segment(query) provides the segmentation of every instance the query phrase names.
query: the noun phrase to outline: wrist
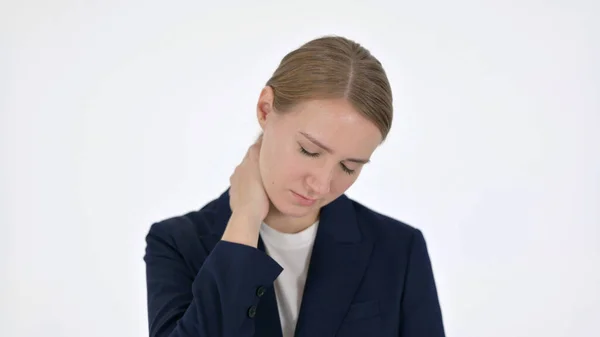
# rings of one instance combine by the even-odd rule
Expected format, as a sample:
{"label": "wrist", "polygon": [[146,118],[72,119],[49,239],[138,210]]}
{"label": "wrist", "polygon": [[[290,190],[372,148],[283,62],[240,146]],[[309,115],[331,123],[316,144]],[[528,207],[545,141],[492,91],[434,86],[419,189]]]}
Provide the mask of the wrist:
{"label": "wrist", "polygon": [[255,211],[255,209],[249,208],[240,208],[233,211],[231,217],[247,223],[251,225],[259,226],[263,222],[264,218],[260,213]]}
{"label": "wrist", "polygon": [[227,241],[243,244],[254,247],[258,245],[259,232],[262,221],[259,216],[252,215],[251,213],[236,212],[232,213],[224,233],[221,239]]}

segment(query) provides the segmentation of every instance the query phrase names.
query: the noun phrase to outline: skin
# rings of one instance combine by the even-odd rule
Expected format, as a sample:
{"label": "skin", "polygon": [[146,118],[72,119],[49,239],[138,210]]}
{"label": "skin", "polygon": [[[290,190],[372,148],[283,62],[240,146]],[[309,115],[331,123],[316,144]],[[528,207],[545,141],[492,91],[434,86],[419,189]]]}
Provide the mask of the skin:
{"label": "skin", "polygon": [[257,142],[250,147],[244,158],[231,176],[230,201],[232,215],[222,239],[250,245],[256,247],[260,225],[263,221],[276,230],[286,233],[297,233],[312,225],[318,218],[320,209],[344,193],[358,178],[362,169],[382,141],[381,134],[376,126],[360,114],[344,99],[312,100],[297,105],[290,111],[282,113],[275,111],[273,104],[274,97],[272,87],[266,86],[261,92],[257,105],[257,119],[263,131]]}

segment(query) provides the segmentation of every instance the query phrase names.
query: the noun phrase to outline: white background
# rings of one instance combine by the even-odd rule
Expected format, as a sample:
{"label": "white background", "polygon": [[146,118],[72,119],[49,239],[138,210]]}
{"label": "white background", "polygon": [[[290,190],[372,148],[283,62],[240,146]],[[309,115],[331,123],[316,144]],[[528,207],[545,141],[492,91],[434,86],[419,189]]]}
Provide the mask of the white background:
{"label": "white background", "polygon": [[393,86],[396,112],[392,132],[348,194],[370,207],[423,229],[433,262],[448,336],[464,337],[527,336],[600,336],[600,8],[598,1],[467,1],[347,1],[186,1],[2,1],[0,8],[0,231],[0,336],[126,337],[147,335],[144,253],[144,238],[151,223],[201,207],[227,187],[229,175],[258,131],[254,108],[261,88],[286,53],[315,37],[327,34],[341,34],[365,45],[383,62]]}

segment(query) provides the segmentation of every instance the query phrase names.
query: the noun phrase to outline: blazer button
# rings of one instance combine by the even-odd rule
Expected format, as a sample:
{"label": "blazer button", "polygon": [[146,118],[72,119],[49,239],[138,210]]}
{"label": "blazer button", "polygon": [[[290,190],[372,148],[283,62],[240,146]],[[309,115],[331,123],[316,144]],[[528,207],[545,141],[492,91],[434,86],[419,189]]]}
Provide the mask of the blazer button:
{"label": "blazer button", "polygon": [[257,288],[256,295],[259,297],[261,297],[265,294],[266,290],[263,286],[261,286]]}
{"label": "blazer button", "polygon": [[251,306],[248,310],[248,317],[253,318],[255,317],[257,308],[254,304],[253,306]]}

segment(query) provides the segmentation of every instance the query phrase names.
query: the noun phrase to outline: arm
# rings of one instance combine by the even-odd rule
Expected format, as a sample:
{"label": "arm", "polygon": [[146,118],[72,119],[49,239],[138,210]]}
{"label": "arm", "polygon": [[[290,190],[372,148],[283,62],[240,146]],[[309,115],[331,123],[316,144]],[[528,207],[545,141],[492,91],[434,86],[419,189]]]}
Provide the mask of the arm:
{"label": "arm", "polygon": [[250,307],[257,305],[259,300],[256,291],[258,287],[271,285],[283,268],[262,251],[250,246],[232,242],[220,241],[206,258],[197,274],[193,276],[171,238],[162,227],[154,224],[146,238],[147,244],[145,257],[147,282],[149,330],[151,337],[245,337],[254,335],[254,322],[248,313]]}
{"label": "arm", "polygon": [[445,337],[442,315],[430,259],[427,249],[425,240],[421,231],[417,230],[413,236],[409,258],[403,298],[401,310],[401,322],[400,337]]}

